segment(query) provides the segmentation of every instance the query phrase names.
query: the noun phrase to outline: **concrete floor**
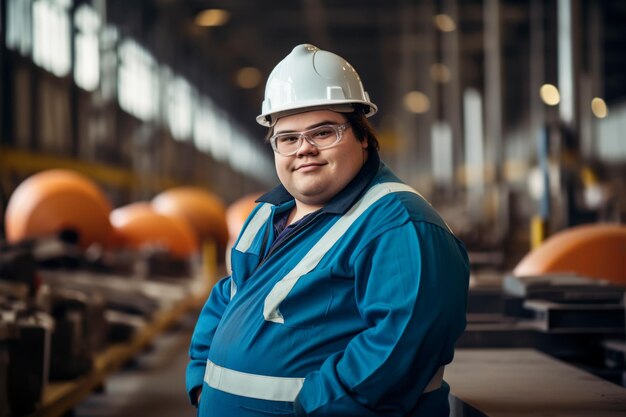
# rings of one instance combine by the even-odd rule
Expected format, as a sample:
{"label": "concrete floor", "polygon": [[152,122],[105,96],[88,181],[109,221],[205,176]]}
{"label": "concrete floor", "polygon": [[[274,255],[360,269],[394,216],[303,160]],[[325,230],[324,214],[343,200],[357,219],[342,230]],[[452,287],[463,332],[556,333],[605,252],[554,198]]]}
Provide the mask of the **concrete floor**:
{"label": "concrete floor", "polygon": [[[626,390],[531,349],[458,349],[453,364],[446,367],[446,380],[450,383],[454,396],[451,402],[451,417],[488,416],[494,417],[527,416],[543,415],[558,416],[626,416]],[[185,370],[188,360],[187,351],[197,312],[189,315],[176,329],[158,337],[150,350],[139,356],[131,365],[107,378],[104,392],[92,394],[74,410],[73,417],[194,417],[197,409],[190,405],[185,390]],[[480,384],[475,378],[480,374]]]}
{"label": "concrete floor", "polygon": [[74,410],[74,417],[120,417],[125,416],[143,417],[192,417],[196,415],[196,409],[189,403],[185,389],[185,369],[188,359],[187,352],[195,317],[190,317],[176,329],[160,336],[149,351],[141,355],[131,364],[122,370],[112,375],[107,379],[104,392],[92,394]]}

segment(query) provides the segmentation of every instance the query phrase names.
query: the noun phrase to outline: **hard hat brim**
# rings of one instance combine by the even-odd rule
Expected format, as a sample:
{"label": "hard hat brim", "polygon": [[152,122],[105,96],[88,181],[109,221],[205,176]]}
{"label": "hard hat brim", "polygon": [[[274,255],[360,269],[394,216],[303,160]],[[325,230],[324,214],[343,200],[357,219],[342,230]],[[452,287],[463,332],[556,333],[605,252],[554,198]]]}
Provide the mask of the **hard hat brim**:
{"label": "hard hat brim", "polygon": [[377,111],[377,107],[374,103],[367,101],[361,101],[352,99],[343,101],[336,100],[330,105],[327,100],[323,100],[304,102],[297,106],[286,106],[282,109],[276,109],[256,116],[256,122],[263,126],[269,127],[273,126],[278,119],[285,116],[312,111],[321,110],[325,109],[342,113],[349,113],[355,110],[353,104],[362,104],[366,106],[368,110],[365,114],[366,118],[374,115]]}

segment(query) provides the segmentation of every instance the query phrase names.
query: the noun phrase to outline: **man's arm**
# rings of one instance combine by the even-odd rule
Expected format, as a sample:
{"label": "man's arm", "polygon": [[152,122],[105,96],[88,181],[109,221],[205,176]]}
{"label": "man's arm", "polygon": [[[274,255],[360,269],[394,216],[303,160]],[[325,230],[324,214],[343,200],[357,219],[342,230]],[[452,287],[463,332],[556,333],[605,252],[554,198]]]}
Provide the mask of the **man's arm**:
{"label": "man's arm", "polygon": [[192,337],[189,351],[190,361],[187,367],[186,378],[186,387],[192,404],[196,405],[199,399],[202,387],[206,363],[213,336],[220,321],[223,313],[230,299],[230,287],[231,277],[226,277],[218,282],[213,288],[210,295],[201,312],[195,327]]}
{"label": "man's arm", "polygon": [[329,357],[319,370],[308,375],[295,403],[296,415],[325,416],[335,415],[364,417],[378,415],[383,410],[404,415],[415,407],[423,391],[440,366],[451,361],[455,342],[464,329],[468,278],[467,256],[461,245],[445,230],[429,223],[407,223],[382,234],[367,245],[358,256],[355,263],[356,297],[360,314],[368,325],[367,329],[353,338],[344,351]]}

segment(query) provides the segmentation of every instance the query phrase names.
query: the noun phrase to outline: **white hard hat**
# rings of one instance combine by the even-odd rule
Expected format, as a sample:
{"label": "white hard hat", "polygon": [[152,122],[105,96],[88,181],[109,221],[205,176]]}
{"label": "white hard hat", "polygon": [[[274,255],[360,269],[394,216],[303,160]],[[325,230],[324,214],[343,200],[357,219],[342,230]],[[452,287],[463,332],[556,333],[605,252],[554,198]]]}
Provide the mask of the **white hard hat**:
{"label": "white hard hat", "polygon": [[267,80],[264,100],[262,106],[262,112],[256,119],[258,123],[264,126],[272,126],[279,117],[304,111],[316,109],[329,109],[340,112],[350,112],[354,110],[351,104],[363,104],[368,109],[364,116],[369,117],[377,112],[377,106],[370,101],[368,93],[364,89],[359,76],[355,69],[343,58],[333,53],[322,50],[310,44],[297,45],[274,69]]}

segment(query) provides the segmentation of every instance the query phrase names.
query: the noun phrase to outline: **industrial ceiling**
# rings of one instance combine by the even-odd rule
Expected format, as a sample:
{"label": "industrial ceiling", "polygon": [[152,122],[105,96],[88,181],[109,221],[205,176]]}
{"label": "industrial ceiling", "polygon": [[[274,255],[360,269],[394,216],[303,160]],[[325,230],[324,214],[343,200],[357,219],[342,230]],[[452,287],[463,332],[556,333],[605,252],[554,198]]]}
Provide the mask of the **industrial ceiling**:
{"label": "industrial ceiling", "polygon": [[[530,64],[535,59],[530,50],[532,18],[538,6],[543,50],[545,82],[556,81],[556,33],[557,1],[420,0],[412,1],[386,0],[348,0],[334,1],[312,0],[275,0],[255,1],[233,0],[144,0],[136,2],[113,0],[106,2],[108,18],[119,26],[123,33],[136,37],[167,62],[197,83],[201,83],[216,100],[244,125],[252,128],[262,100],[264,81],[274,65],[299,43],[311,43],[344,56],[359,72],[366,88],[381,110],[374,120],[376,124],[400,108],[404,93],[414,89],[431,90],[437,83],[437,73],[432,66],[443,61],[447,74],[458,75],[460,88],[473,87],[481,89],[484,83],[485,19],[495,6],[498,13],[503,77],[508,105],[504,116],[512,120],[520,112],[515,103],[528,98]],[[606,98],[614,100],[626,95],[626,82],[622,76],[626,69],[626,60],[622,52],[626,47],[626,31],[623,25],[626,15],[626,2],[605,0],[601,2],[580,2],[580,51],[584,54],[598,48],[590,43],[590,33],[598,28],[601,53],[600,77]],[[225,24],[217,27],[200,27],[193,22],[197,14],[206,9],[221,9],[229,13]],[[235,85],[235,73],[246,66],[259,69],[262,81],[255,87],[240,88]],[[450,16],[454,26],[452,31],[443,31],[435,19],[437,15]],[[593,26],[592,13],[587,13],[594,4],[601,26]],[[456,68],[447,62],[456,44],[457,49]]]}

